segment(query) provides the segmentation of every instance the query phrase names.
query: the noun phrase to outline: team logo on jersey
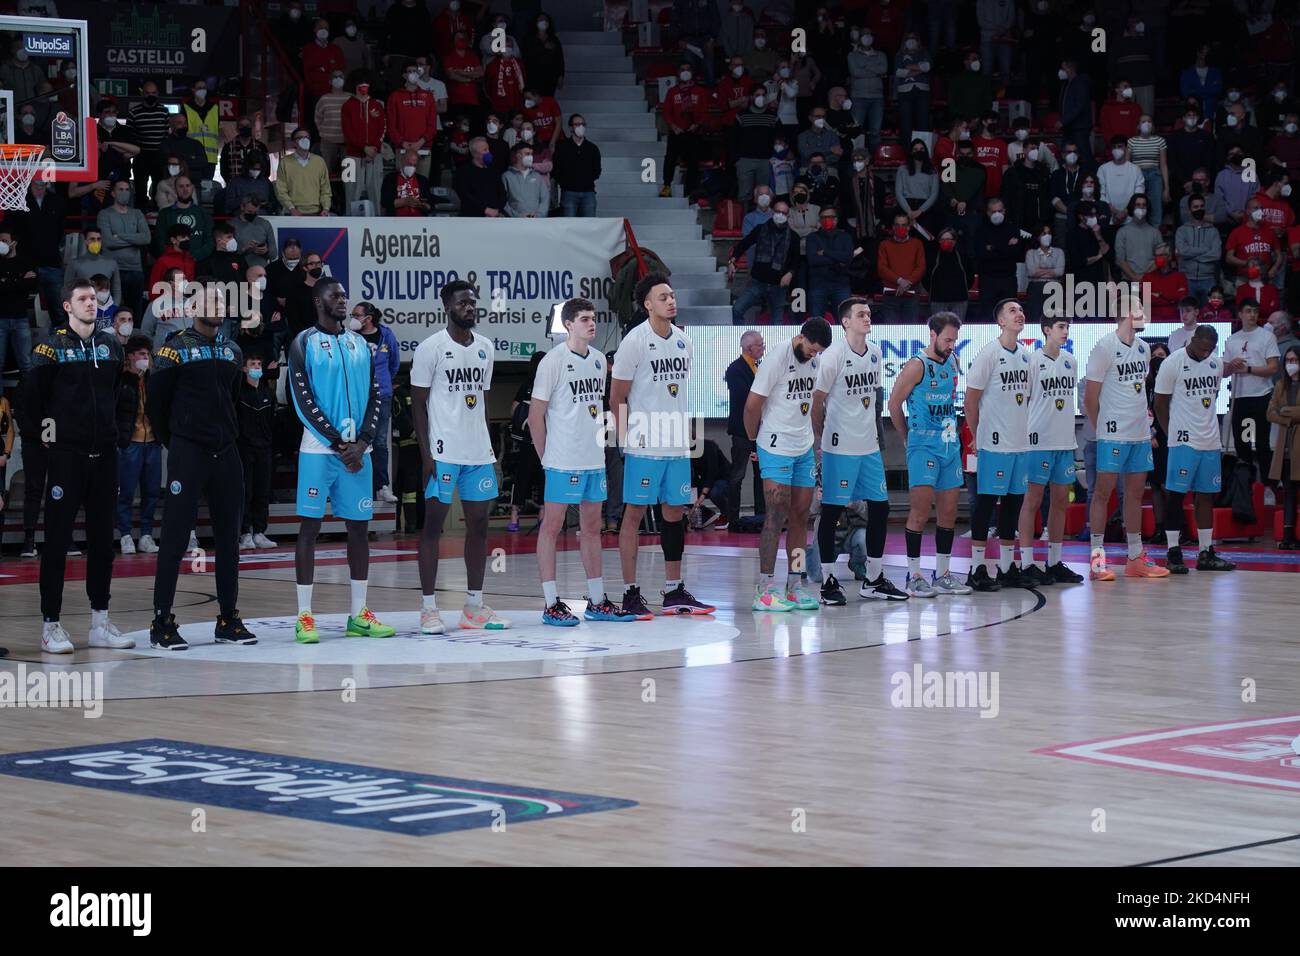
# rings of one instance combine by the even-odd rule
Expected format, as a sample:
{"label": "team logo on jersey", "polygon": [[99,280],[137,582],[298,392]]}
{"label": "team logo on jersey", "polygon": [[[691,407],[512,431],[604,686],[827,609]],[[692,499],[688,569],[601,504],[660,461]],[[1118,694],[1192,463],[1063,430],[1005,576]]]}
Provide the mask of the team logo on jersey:
{"label": "team logo on jersey", "polygon": [[1046,471],[1050,470],[1050,461],[1046,460],[1042,460],[1040,463],[1041,470]]}
{"label": "team logo on jersey", "polygon": [[170,483],[169,488],[170,492],[174,495],[179,494],[182,490],[182,482],[174,480]]}
{"label": "team logo on jersey", "polygon": [[100,343],[95,349],[95,356],[100,359],[107,359],[109,355],[109,350],[106,344]]}
{"label": "team logo on jersey", "polygon": [[945,381],[948,377],[948,373],[945,369],[940,372],[940,378]]}
{"label": "team logo on jersey", "polygon": [[1184,477],[1188,475],[1188,470],[1184,468],[1180,468],[1179,472],[1180,476]]}
{"label": "team logo on jersey", "polygon": [[1113,457],[1119,457],[1120,453],[1120,449],[1117,447],[1112,447],[1111,452]]}
{"label": "team logo on jersey", "polygon": [[486,354],[484,350],[480,349],[478,352],[478,357],[482,360],[486,360]]}
{"label": "team logo on jersey", "polygon": [[309,487],[307,493],[309,498],[315,498],[319,497],[319,489],[315,487]]}
{"label": "team logo on jersey", "polygon": [[643,477],[640,481],[641,487],[649,487],[651,483],[649,477]]}
{"label": "team logo on jersey", "polygon": [[810,403],[806,402],[800,402],[800,409],[802,415],[807,415],[810,408]]}
{"label": "team logo on jersey", "polygon": [[1028,354],[1021,352],[1022,363],[1028,363]]}
{"label": "team logo on jersey", "polygon": [[372,510],[373,508],[373,500],[369,497],[364,497],[358,501],[358,508],[363,511]]}
{"label": "team logo on jersey", "polygon": [[864,396],[860,399],[864,409],[869,409],[871,401],[871,396]]}
{"label": "team logo on jersey", "polygon": [[933,468],[937,465],[934,460],[926,460],[926,468]]}
{"label": "team logo on jersey", "polygon": [[685,350],[686,346],[684,341],[677,339],[677,347],[681,350]]}
{"label": "team logo on jersey", "polygon": [[1132,383],[1136,393],[1140,393],[1142,391],[1142,387],[1143,383],[1140,381]]}
{"label": "team logo on jersey", "polygon": [[1138,354],[1145,354],[1145,347],[1143,343],[1139,343],[1138,348]]}
{"label": "team logo on jersey", "polygon": [[1201,400],[1203,407],[1208,409],[1211,405],[1211,398],[1207,396],[1202,398]]}
{"label": "team logo on jersey", "polygon": [[603,474],[600,480],[600,489],[602,493],[607,492],[607,479]]}
{"label": "team logo on jersey", "polygon": [[679,489],[680,495],[689,499],[691,495],[691,487],[689,483],[683,483]]}
{"label": "team logo on jersey", "polygon": [[227,360],[233,360],[234,356],[233,350],[228,347],[222,348],[222,357]]}
{"label": "team logo on jersey", "polygon": [[1063,410],[1064,406],[1064,399],[1060,398],[1055,399],[1055,406],[1058,411]]}
{"label": "team logo on jersey", "polygon": [[996,475],[997,478],[1002,478],[1005,476],[1005,472],[1002,470],[997,470]]}
{"label": "team logo on jersey", "polygon": [[871,360],[873,364],[877,363],[879,359],[877,358],[879,357],[872,353]]}
{"label": "team logo on jersey", "polygon": [[451,351],[447,351],[443,354],[445,358],[451,358],[453,357],[453,353]]}
{"label": "team logo on jersey", "polygon": [[587,408],[590,416],[594,419],[598,417],[599,411],[599,407],[594,404],[590,404]]}
{"label": "team logo on jersey", "polygon": [[580,480],[578,474],[572,474],[569,478],[569,483],[572,485],[578,485]]}
{"label": "team logo on jersey", "polygon": [[443,473],[440,479],[442,483],[449,483],[452,481],[452,477],[450,473]]}
{"label": "team logo on jersey", "polygon": [[330,340],[325,338],[320,338],[318,339],[320,347],[324,350],[329,351],[332,347]]}
{"label": "team logo on jersey", "polygon": [[1015,398],[1017,406],[1023,405],[1024,401],[1024,397],[1023,393],[1016,393]]}
{"label": "team logo on jersey", "polygon": [[52,499],[57,501],[62,499],[64,495],[64,491],[61,486],[56,485],[51,488],[50,494]]}
{"label": "team logo on jersey", "polygon": [[839,483],[841,488],[848,488],[849,484],[848,479],[841,479]]}
{"label": "team logo on jersey", "polygon": [[469,409],[474,409],[477,404],[477,395],[471,394],[466,394],[464,398],[466,404]]}
{"label": "team logo on jersey", "polygon": [[1210,369],[1216,369],[1217,365],[1215,361],[1211,360],[1209,364]]}
{"label": "team logo on jersey", "polygon": [[1068,370],[1072,367],[1070,363],[1067,359],[1064,363],[1064,368]]}
{"label": "team logo on jersey", "polygon": [[930,388],[934,388],[938,387],[938,383],[936,379],[931,379],[930,382]]}
{"label": "team logo on jersey", "polygon": [[679,385],[676,383],[669,383],[667,386],[670,396],[677,397],[679,390]]}

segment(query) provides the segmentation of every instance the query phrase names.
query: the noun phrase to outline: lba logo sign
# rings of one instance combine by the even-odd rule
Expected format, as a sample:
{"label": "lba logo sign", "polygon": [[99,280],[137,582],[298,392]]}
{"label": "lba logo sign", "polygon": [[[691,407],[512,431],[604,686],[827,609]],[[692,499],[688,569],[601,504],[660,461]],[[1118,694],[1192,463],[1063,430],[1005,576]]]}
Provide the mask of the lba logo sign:
{"label": "lba logo sign", "polygon": [[349,283],[349,249],[348,230],[344,228],[316,226],[294,227],[281,228],[281,243],[287,238],[297,238],[301,243],[304,253],[317,252],[323,260],[325,275],[338,279],[351,296],[353,292]]}
{"label": "lba logo sign", "polygon": [[30,56],[52,58],[70,58],[73,54],[73,44],[71,35],[42,33],[24,33],[23,38],[23,49]]}
{"label": "lba logo sign", "polygon": [[498,830],[509,824],[633,807],[633,800],[519,787],[227,748],[214,748],[168,739],[147,739],[96,747],[92,746],[0,755],[0,774],[208,805],[420,836],[486,827]]}

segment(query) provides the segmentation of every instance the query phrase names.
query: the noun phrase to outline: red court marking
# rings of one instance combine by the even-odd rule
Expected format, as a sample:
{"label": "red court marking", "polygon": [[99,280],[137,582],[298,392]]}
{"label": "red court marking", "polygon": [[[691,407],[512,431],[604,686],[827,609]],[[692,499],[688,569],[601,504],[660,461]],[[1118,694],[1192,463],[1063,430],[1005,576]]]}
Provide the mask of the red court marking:
{"label": "red court marking", "polygon": [[1300,756],[1294,748],[1300,743],[1300,713],[1247,720],[1184,726],[1039,749],[1034,752],[1118,767],[1252,786],[1281,789],[1300,794]]}

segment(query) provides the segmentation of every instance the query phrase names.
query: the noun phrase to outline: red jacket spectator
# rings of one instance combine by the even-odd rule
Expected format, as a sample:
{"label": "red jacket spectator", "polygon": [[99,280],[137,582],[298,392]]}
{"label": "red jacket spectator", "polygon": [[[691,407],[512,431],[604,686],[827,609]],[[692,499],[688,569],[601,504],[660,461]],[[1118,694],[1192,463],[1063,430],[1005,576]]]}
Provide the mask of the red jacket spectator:
{"label": "red jacket spectator", "polygon": [[510,114],[523,108],[523,93],[525,81],[521,62],[513,56],[501,55],[496,58],[487,66],[485,74],[485,87],[488,99],[494,111],[501,115],[503,119],[508,121]]}
{"label": "red jacket spectator", "polygon": [[429,147],[437,135],[437,109],[433,93],[418,88],[413,91],[403,87],[390,94],[387,103],[387,133],[390,141],[396,148],[423,140],[423,147]]}
{"label": "red jacket spectator", "polygon": [[439,58],[444,60],[454,49],[454,41],[457,33],[462,32],[466,35],[469,48],[474,46],[474,23],[463,11],[453,13],[448,6],[433,19],[433,47]]}
{"label": "red jacket spectator", "polygon": [[560,128],[561,110],[559,105],[555,98],[550,96],[542,96],[532,108],[525,107],[523,111],[525,120],[532,123],[535,131],[535,142],[539,144],[550,144],[556,136],[556,131]]}
{"label": "red jacket spectator", "polygon": [[1138,120],[1142,112],[1141,107],[1132,100],[1112,100],[1102,105],[1099,119],[1102,137],[1107,149],[1113,137],[1119,135],[1127,139],[1137,135]]}
{"label": "red jacket spectator", "polygon": [[694,83],[687,85],[679,83],[669,89],[663,104],[663,118],[670,127],[685,130],[696,124],[704,125],[708,119],[709,96],[706,90]]}
{"label": "red jacket spectator", "polygon": [[[1249,301],[1258,303],[1260,312],[1261,322],[1266,320],[1269,315],[1280,309],[1278,290],[1271,282],[1264,280],[1261,286],[1255,287],[1248,283],[1239,286],[1236,292],[1235,299],[1238,309],[1245,302]],[[1234,332],[1237,328],[1240,323],[1234,323]]]}
{"label": "red jacket spectator", "polygon": [[1149,284],[1152,306],[1152,321],[1165,322],[1179,322],[1179,302],[1188,295],[1188,282],[1185,273],[1171,269],[1167,274],[1154,269],[1142,276],[1142,281]]}
{"label": "red jacket spectator", "polygon": [[1255,198],[1258,202],[1264,214],[1263,223],[1272,226],[1278,238],[1280,247],[1285,247],[1285,238],[1288,231],[1295,223],[1295,215],[1290,205],[1285,200],[1272,198],[1265,192],[1261,190],[1255,194]]}
{"label": "red jacket spectator", "polygon": [[[476,107],[480,103],[479,89],[479,80],[482,76],[482,65],[479,57],[470,47],[466,46],[449,52],[444,58],[444,67],[448,74],[447,81],[449,109],[461,104]],[[477,78],[469,80],[454,80],[451,75],[452,70],[469,71],[478,71]]]}
{"label": "red jacket spectator", "polygon": [[937,140],[932,161],[937,168],[942,169],[944,159],[950,159],[956,160],[957,143],[946,135],[942,135]]}
{"label": "red jacket spectator", "polygon": [[756,85],[747,71],[737,79],[729,74],[717,85],[715,94],[718,108],[722,111],[721,125],[728,125],[735,121],[738,111],[747,107],[749,98]]}
{"label": "red jacket spectator", "polygon": [[364,147],[369,146],[378,150],[381,146],[387,126],[387,119],[384,105],[381,101],[369,97],[364,101],[355,96],[344,102],[341,111],[341,121],[345,144],[346,156],[361,157],[365,155]]}
{"label": "red jacket spectator", "polygon": [[[1260,258],[1265,274],[1272,268],[1274,253],[1280,246],[1271,227],[1260,228],[1253,225],[1243,223],[1231,231],[1224,245],[1225,258],[1229,253],[1244,263],[1254,256]],[[1245,267],[1227,263],[1228,266],[1244,277]]]}
{"label": "red jacket spectator", "polygon": [[971,141],[974,147],[976,161],[986,169],[985,198],[1000,197],[1003,169],[1009,164],[1007,144],[998,137],[973,137]]}
{"label": "red jacket spectator", "polygon": [[890,5],[877,4],[867,16],[867,25],[874,37],[874,47],[891,55],[899,49],[908,5],[904,2]]}
{"label": "red jacket spectator", "polygon": [[179,250],[169,247],[156,261],[150,272],[148,291],[148,300],[151,302],[159,296],[156,290],[163,288],[160,284],[164,275],[168,269],[179,268],[183,270],[186,280],[193,280],[196,272],[196,259],[187,251]]}
{"label": "red jacket spectator", "polygon": [[301,54],[304,72],[304,82],[307,90],[315,97],[323,96],[331,91],[331,75],[334,70],[347,71],[346,61],[342,50],[335,43],[327,42],[322,45],[318,40],[302,48]]}

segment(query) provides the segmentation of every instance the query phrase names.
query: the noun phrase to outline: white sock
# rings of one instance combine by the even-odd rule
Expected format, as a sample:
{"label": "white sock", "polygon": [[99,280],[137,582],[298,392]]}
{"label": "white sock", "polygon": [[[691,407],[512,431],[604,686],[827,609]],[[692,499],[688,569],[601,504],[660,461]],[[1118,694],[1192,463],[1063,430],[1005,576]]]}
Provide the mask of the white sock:
{"label": "white sock", "polygon": [[878,580],[883,572],[883,556],[877,557],[868,556],[866,563],[866,577],[869,582]]}
{"label": "white sock", "polygon": [[1204,552],[1213,546],[1213,528],[1198,528],[1197,532],[1198,536],[1199,549]]}
{"label": "white sock", "polygon": [[437,610],[436,597],[434,594],[422,594],[422,608],[424,609]]}
{"label": "white sock", "polygon": [[483,594],[482,590],[466,590],[465,607],[481,607],[483,604]]}
{"label": "white sock", "polygon": [[1063,543],[1059,541],[1053,542],[1049,540],[1048,549],[1048,557],[1047,562],[1049,566],[1054,566],[1062,561],[1062,549]]}
{"label": "white sock", "polygon": [[920,558],[908,556],[908,564],[909,576],[920,576]]}
{"label": "white sock", "polygon": [[543,593],[545,606],[548,608],[555,604],[557,600],[557,585],[555,580],[542,582]]}
{"label": "white sock", "polygon": [[786,579],[786,587],[787,591],[791,591],[800,584],[801,576],[797,574],[788,573]]}
{"label": "white sock", "polygon": [[972,552],[970,569],[972,574],[984,565],[986,548],[985,543],[975,544],[973,538],[971,552]]}
{"label": "white sock", "polygon": [[680,586],[682,582],[681,579],[677,579],[671,580],[665,579],[665,592],[670,592]]}
{"label": "white sock", "polygon": [[1102,549],[1104,552],[1104,534],[1094,534],[1090,534],[1090,546],[1092,551],[1096,551],[1098,549]]}
{"label": "white sock", "polygon": [[603,580],[603,576],[599,576],[594,578],[588,578],[587,583],[589,599],[592,604],[598,604],[604,600],[605,592]]}
{"label": "white sock", "polygon": [[1166,533],[1167,543],[1167,547],[1171,549],[1179,546],[1180,531],[1174,530],[1167,530]]}
{"label": "white sock", "polygon": [[366,607],[366,603],[368,580],[350,580],[351,604],[351,616],[355,617],[359,616]]}
{"label": "white sock", "polygon": [[108,622],[108,609],[96,610],[92,609],[91,616],[91,626],[93,630],[105,626]]}
{"label": "white sock", "polygon": [[1007,573],[1014,562],[1014,551],[1013,547],[1004,545],[1000,550],[999,556],[997,562],[1000,572]]}
{"label": "white sock", "polygon": [[313,584],[302,585],[300,584],[296,586],[299,611],[300,614],[310,611]]}
{"label": "white sock", "polygon": [[948,553],[936,553],[936,575],[941,578],[949,573],[951,555]]}
{"label": "white sock", "polygon": [[764,591],[770,590],[774,587],[775,579],[775,574],[760,574],[760,589]]}
{"label": "white sock", "polygon": [[1129,560],[1135,560],[1141,556],[1143,549],[1141,537],[1141,533],[1126,533]]}

